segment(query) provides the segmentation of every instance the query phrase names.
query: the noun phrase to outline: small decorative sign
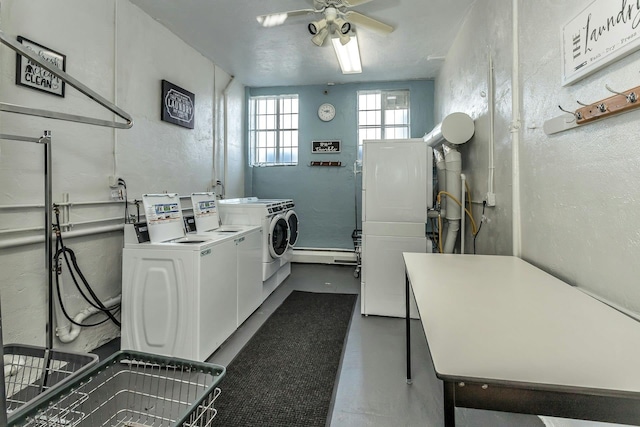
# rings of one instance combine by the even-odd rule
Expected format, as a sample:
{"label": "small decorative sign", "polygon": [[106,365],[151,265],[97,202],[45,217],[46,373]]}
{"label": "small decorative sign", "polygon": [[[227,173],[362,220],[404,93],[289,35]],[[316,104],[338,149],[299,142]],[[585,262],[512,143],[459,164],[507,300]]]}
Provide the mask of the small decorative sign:
{"label": "small decorative sign", "polygon": [[161,120],[188,128],[193,129],[194,127],[195,98],[194,94],[171,83],[162,79],[162,91],[161,114]]}
{"label": "small decorative sign", "polygon": [[[16,84],[20,85],[55,95],[65,97],[65,84],[60,78],[30,59],[17,54],[16,71]],[[17,36],[17,41],[23,44],[24,47],[40,57],[45,61],[64,71],[66,66],[66,56],[27,39],[21,36]]]}
{"label": "small decorative sign", "polygon": [[616,1],[608,0],[595,0],[585,9],[562,28],[562,41],[563,69],[562,82],[563,86],[571,84],[583,78],[640,48],[640,1],[620,0]]}
{"label": "small decorative sign", "polygon": [[312,141],[312,153],[340,153],[341,149],[340,146],[342,141],[338,140],[334,140],[330,141]]}

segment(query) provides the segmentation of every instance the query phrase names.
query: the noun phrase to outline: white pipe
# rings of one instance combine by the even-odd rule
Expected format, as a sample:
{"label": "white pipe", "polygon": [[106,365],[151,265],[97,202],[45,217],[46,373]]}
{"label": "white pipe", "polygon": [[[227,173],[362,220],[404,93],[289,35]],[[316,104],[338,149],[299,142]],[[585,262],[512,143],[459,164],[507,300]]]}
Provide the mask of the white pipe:
{"label": "white pipe", "polygon": [[429,147],[436,148],[443,142],[447,142],[451,144],[458,145],[465,143],[473,136],[475,129],[473,119],[464,113],[459,112],[455,112],[446,116],[441,123],[437,124],[432,131],[425,135],[423,139]]}
{"label": "white pipe", "polygon": [[212,109],[213,116],[212,137],[212,175],[211,190],[217,194],[218,193],[217,184],[218,179],[217,176],[216,162],[217,160],[217,128],[216,119],[218,116],[217,93],[216,92],[216,66],[214,63],[213,70],[213,78],[212,101],[213,104]]}
{"label": "white pipe", "polygon": [[489,53],[489,66],[488,89],[489,128],[489,155],[488,176],[487,189],[488,197],[494,194],[495,170],[494,154],[495,140],[495,109],[494,68],[491,53]]}
{"label": "white pipe", "polygon": [[[116,225],[89,228],[87,229],[61,233],[63,238],[73,238],[119,231],[124,230],[124,224],[118,224]],[[27,245],[41,243],[45,241],[44,236],[32,236],[28,237],[24,237],[4,240],[0,241],[0,249],[12,248]]]}
{"label": "white pipe", "polygon": [[466,199],[465,194],[466,182],[466,178],[465,174],[461,174],[461,194],[460,198],[461,204],[461,245],[460,253],[464,255],[465,247],[465,211]]}
{"label": "white pipe", "polygon": [[[228,125],[229,121],[228,116],[228,92],[231,86],[235,79],[232,75],[230,80],[226,86],[223,91],[224,123],[224,161],[223,166],[224,170],[223,173],[224,179],[223,184],[228,182],[227,176],[228,170]],[[223,191],[222,197],[225,198],[226,194],[225,195]]]}
{"label": "white pipe", "polygon": [[[443,146],[445,157],[446,183],[446,190],[448,194],[457,197],[461,194],[461,182],[460,178],[461,172],[461,154],[456,150],[447,146]],[[446,211],[445,216],[448,226],[443,252],[446,253],[453,253],[460,228],[460,224],[461,218],[459,209],[451,208]]]}
{"label": "white pipe", "polygon": [[28,209],[45,208],[44,204],[21,204],[17,205],[0,205],[0,210],[13,210],[24,209]]}
{"label": "white pipe", "polygon": [[519,72],[519,23],[518,0],[513,0],[512,23],[513,50],[512,79],[512,107],[513,121],[511,126],[512,142],[512,239],[512,252],[513,256],[520,257],[522,248],[521,231],[521,213],[520,190],[520,167],[519,158],[520,130],[521,122]]}
{"label": "white pipe", "polygon": [[[82,327],[72,323],[71,324],[56,328],[56,334],[61,342],[66,343],[74,341],[80,334]],[[73,319],[75,323],[81,323],[95,314],[102,313],[102,311],[92,306],[89,306],[77,314]],[[108,308],[115,306],[121,302],[121,294],[104,302],[103,305]]]}
{"label": "white pipe", "polygon": [[[437,177],[438,182],[437,191],[438,195],[441,191],[446,191],[446,176],[444,155],[441,150],[437,149],[433,149],[434,157],[436,163]],[[446,216],[447,197],[440,197],[440,216]],[[446,222],[442,222],[442,230],[440,230],[441,235],[444,236],[446,235]]]}

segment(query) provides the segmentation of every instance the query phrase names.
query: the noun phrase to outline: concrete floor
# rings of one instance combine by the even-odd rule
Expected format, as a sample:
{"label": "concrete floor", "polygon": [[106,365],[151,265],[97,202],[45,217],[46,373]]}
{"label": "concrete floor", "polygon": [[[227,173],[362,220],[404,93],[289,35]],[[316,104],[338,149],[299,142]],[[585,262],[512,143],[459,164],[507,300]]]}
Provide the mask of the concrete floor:
{"label": "concrete floor", "polygon": [[[360,315],[360,301],[358,297],[349,331],[339,374],[329,423],[330,427],[418,427],[443,427],[443,407],[442,384],[435,375],[424,334],[417,320],[412,321],[412,363],[413,385],[406,385],[405,325],[403,319]],[[293,264],[291,275],[262,305],[207,361],[215,364],[228,365],[264,322],[293,290],[320,292],[360,293],[360,281],[353,276],[354,267],[311,264]],[[536,416],[456,408],[456,423],[458,427],[543,427],[543,423]],[[102,359],[119,347],[119,340],[115,341],[95,351]],[[224,381],[221,386],[224,393]]]}
{"label": "concrete floor", "polygon": [[[350,327],[339,375],[330,422],[330,427],[365,426],[385,427],[418,426],[439,427],[443,425],[443,408],[442,383],[435,376],[424,334],[417,320],[413,321],[412,334],[413,385],[406,385],[405,325],[403,319],[361,315],[359,298]],[[293,264],[291,275],[208,361],[227,366],[263,323],[293,290],[320,292],[360,293],[360,281],[353,276],[354,267],[310,264]],[[474,410],[456,409],[457,426],[465,427],[542,427],[542,423],[537,417],[525,415]]]}

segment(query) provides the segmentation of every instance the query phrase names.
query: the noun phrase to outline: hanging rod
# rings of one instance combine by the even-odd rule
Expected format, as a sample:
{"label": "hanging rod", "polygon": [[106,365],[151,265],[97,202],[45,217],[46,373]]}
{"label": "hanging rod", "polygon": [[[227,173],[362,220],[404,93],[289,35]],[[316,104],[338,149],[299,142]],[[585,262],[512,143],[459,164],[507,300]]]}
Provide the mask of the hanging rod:
{"label": "hanging rod", "polygon": [[18,42],[7,37],[2,30],[0,33],[0,41],[17,53],[26,57],[35,62],[61,79],[61,80],[75,88],[88,97],[126,121],[126,123],[98,119],[53,111],[38,109],[0,102],[0,111],[15,113],[88,124],[116,128],[127,129],[132,127],[133,123],[133,119],[129,114],[106,99],[76,79],[54,65],[47,62],[34,53],[30,51]]}

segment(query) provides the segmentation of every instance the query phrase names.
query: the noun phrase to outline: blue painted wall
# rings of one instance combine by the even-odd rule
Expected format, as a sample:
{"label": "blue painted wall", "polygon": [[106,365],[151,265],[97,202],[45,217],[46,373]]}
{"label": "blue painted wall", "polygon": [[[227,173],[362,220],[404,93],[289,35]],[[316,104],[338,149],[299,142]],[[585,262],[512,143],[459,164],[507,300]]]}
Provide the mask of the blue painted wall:
{"label": "blue painted wall", "polygon": [[[352,233],[355,228],[361,228],[361,174],[355,175],[353,166],[357,156],[357,90],[385,90],[410,89],[411,137],[421,137],[434,127],[434,83],[430,80],[411,81],[349,84],[330,86],[324,85],[289,87],[247,88],[246,97],[298,93],[300,110],[299,123],[299,161],[298,166],[248,167],[245,179],[245,194],[262,198],[293,198],[300,221],[300,236],[297,246],[312,248],[353,248]],[[341,152],[333,154],[311,154],[311,144],[312,140],[334,140],[342,140]],[[327,101],[336,107],[336,116],[331,122],[322,122],[317,115],[317,108]],[[342,167],[309,167],[310,161],[342,161]]]}

